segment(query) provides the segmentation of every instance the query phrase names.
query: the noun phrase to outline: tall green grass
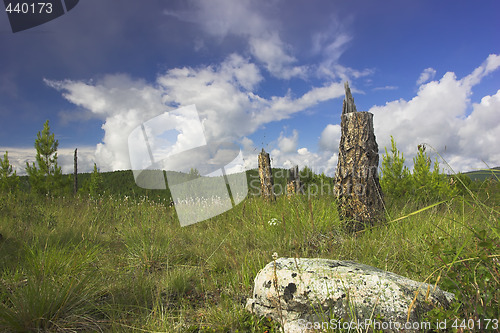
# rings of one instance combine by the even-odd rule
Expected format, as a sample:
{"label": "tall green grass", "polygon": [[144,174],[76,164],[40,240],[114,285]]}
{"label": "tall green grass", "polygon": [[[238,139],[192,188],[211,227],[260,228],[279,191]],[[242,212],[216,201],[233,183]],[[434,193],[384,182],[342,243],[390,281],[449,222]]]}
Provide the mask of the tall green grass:
{"label": "tall green grass", "polygon": [[23,193],[0,195],[0,283],[0,331],[24,332],[28,331],[183,332],[248,332],[279,331],[278,324],[253,316],[244,310],[245,299],[252,295],[254,277],[271,259],[275,251],[281,257],[316,257],[356,261],[400,274],[416,280],[436,283],[442,288],[456,293],[459,301],[450,309],[436,309],[428,314],[428,318],[496,318],[500,317],[499,232],[499,191],[498,184],[492,183],[482,188],[480,192],[449,199],[437,205],[417,206],[414,200],[392,202],[387,213],[388,222],[355,234],[345,234],[332,196],[282,196],[274,203],[265,202],[258,197],[249,197],[232,210],[206,221],[180,228],[174,208],[150,201],[103,197],[95,199],[34,197]]}
{"label": "tall green grass", "polygon": [[99,274],[96,263],[98,248],[86,249],[78,246],[74,248],[43,245],[33,242],[24,246],[23,262],[18,268],[11,270],[6,269],[2,273],[2,303],[0,303],[0,329],[18,332],[45,330],[88,329],[97,328],[94,317],[97,313],[94,303],[101,292],[99,281]]}

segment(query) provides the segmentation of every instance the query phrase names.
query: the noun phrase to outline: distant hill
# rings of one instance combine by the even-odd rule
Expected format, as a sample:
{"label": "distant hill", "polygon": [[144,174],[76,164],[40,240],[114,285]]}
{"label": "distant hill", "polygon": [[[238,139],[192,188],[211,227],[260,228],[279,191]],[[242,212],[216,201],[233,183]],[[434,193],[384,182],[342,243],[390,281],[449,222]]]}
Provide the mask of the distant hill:
{"label": "distant hill", "polygon": [[[121,170],[123,171],[102,172],[103,186],[105,193],[119,197],[127,196],[136,199],[146,196],[151,200],[156,201],[171,201],[171,194],[167,184],[166,189],[156,190],[145,189],[138,186],[135,182],[132,170]],[[487,179],[497,179],[494,175],[500,179],[500,167],[496,167],[492,169],[479,170],[463,173],[474,181],[483,181]],[[288,170],[280,168],[272,168],[275,187],[275,191],[279,194],[285,193]],[[246,171],[248,190],[250,195],[255,195],[259,193],[260,189],[260,182],[257,168]],[[78,176],[78,188],[81,189],[86,183],[90,181],[91,173],[80,173]],[[27,191],[29,188],[28,176],[20,176],[20,188]],[[192,175],[180,173],[175,173],[178,180],[182,182],[192,179]],[[333,185],[333,178],[327,176],[325,180]],[[71,190],[73,182],[73,175],[64,175],[71,179]]]}
{"label": "distant hill", "polygon": [[494,167],[496,168],[479,170],[463,173],[463,174],[469,177],[474,181],[484,181],[487,179],[493,179],[495,180],[500,179],[500,167]]}
{"label": "distant hill", "polygon": [[[156,201],[171,201],[171,194],[166,181],[166,190],[162,189],[152,190],[139,187],[135,182],[132,170],[120,170],[122,171],[102,172],[101,175],[103,182],[103,187],[106,194],[120,197],[127,196],[136,199],[146,196],[151,200]],[[260,189],[260,183],[258,170],[254,169],[246,171],[249,194],[258,194]],[[278,188],[284,190],[286,187],[287,169],[273,168],[274,182]],[[85,183],[90,182],[91,173],[78,173],[78,189],[84,187]],[[192,175],[175,172],[171,172],[176,174],[176,178],[181,182],[190,180],[194,177]],[[29,190],[29,185],[28,176],[20,176],[20,188],[23,190]],[[71,181],[71,190],[73,185],[73,174],[68,175],[64,175],[64,177],[69,177]],[[143,175],[148,172],[146,170]]]}
{"label": "distant hill", "polygon": [[[103,188],[106,194],[122,197],[127,196],[134,198],[139,198],[142,196],[146,196],[153,200],[170,200],[170,192],[163,190],[150,190],[142,188],[136,185],[132,170],[119,170],[121,171],[105,172],[100,173],[103,181]],[[90,183],[91,173],[78,173],[78,189],[80,190],[88,181]],[[20,176],[20,188],[23,190],[29,190],[29,185],[28,176]],[[71,192],[73,188],[73,174],[63,176],[71,179]]]}

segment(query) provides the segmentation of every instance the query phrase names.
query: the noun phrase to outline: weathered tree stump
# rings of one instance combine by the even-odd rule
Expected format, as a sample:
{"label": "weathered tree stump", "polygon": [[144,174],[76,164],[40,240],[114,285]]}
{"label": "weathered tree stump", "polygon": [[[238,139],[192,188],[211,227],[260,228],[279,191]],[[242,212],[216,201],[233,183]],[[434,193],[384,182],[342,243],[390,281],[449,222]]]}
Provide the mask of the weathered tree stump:
{"label": "weathered tree stump", "polygon": [[262,152],[258,156],[258,165],[259,173],[261,184],[261,196],[270,201],[274,201],[275,199],[274,188],[273,190],[274,185],[270,160],[269,154],[262,149]]}
{"label": "weathered tree stump", "polygon": [[368,112],[357,112],[349,86],[346,81],[345,86],[346,96],[343,105],[343,109],[341,117],[341,136],[335,181],[334,194],[338,197],[339,213],[349,231],[358,231],[367,226],[371,226],[378,222],[383,221],[385,216],[383,198],[378,176],[378,166],[379,162],[378,147],[374,133],[373,122],[373,114]]}
{"label": "weathered tree stump", "polygon": [[301,187],[301,184],[299,170],[298,165],[297,165],[292,168],[289,169],[289,171],[287,183],[287,195],[290,196],[296,194],[300,191]]}

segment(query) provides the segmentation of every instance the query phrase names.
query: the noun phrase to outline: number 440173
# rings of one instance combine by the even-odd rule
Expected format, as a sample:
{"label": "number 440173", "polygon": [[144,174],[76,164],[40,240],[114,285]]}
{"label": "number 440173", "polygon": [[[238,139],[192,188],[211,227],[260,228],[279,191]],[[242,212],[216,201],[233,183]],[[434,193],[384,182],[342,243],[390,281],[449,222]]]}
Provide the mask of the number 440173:
{"label": "number 440173", "polygon": [[469,330],[477,329],[482,330],[480,329],[489,330],[487,329],[495,330],[499,328],[499,320],[497,319],[489,319],[475,320],[471,319],[467,320],[463,320],[455,319],[453,322],[452,327],[458,329],[460,328],[465,329],[471,329]]}
{"label": "number 440173", "polygon": [[52,13],[52,3],[48,2],[44,2],[30,3],[25,2],[19,3],[14,4],[10,3],[6,6],[6,12],[10,13],[29,14],[27,13],[34,14],[40,14],[44,13],[48,14]]}

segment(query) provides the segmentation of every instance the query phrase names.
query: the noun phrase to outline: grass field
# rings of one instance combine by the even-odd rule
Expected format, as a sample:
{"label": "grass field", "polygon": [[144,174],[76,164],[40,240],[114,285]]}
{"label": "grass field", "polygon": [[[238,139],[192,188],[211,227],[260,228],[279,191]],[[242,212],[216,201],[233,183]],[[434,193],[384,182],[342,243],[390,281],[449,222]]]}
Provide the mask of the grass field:
{"label": "grass field", "polygon": [[416,280],[437,283],[441,288],[455,293],[460,302],[448,310],[436,309],[428,316],[434,320],[441,318],[475,320],[499,318],[500,314],[500,231],[499,216],[500,192],[497,183],[490,182],[472,196],[451,198],[439,204],[417,207],[411,202],[387,200],[387,223],[354,235],[344,233],[332,196],[308,196],[281,197],[274,203],[266,203],[258,197],[250,197],[235,208],[210,220],[181,228],[173,208],[164,203],[109,197],[93,200],[85,198],[41,198],[20,192],[15,195],[2,194],[0,200],[0,316],[0,331],[13,332],[78,332],[82,331],[127,332],[279,332],[279,325],[264,318],[255,317],[244,310],[245,301],[252,293],[254,279],[258,271],[271,261],[274,251],[281,257],[314,257],[356,261],[396,273]]}

